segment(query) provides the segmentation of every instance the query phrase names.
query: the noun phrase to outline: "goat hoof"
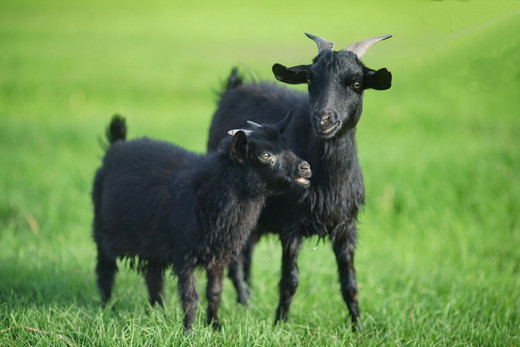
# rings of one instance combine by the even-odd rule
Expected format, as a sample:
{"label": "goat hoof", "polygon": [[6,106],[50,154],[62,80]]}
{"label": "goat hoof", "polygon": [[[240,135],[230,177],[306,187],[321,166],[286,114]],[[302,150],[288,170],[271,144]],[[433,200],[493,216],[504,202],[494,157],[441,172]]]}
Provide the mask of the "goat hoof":
{"label": "goat hoof", "polygon": [[215,321],[211,322],[211,326],[213,330],[221,330],[222,328],[222,326],[217,322],[213,322]]}
{"label": "goat hoof", "polygon": [[360,318],[359,317],[356,321],[352,322],[352,331],[355,332],[360,332],[364,331],[364,327],[362,323]]}
{"label": "goat hoof", "polygon": [[248,297],[238,297],[237,299],[237,303],[238,303],[244,306],[249,307],[250,307],[250,303],[249,302]]}

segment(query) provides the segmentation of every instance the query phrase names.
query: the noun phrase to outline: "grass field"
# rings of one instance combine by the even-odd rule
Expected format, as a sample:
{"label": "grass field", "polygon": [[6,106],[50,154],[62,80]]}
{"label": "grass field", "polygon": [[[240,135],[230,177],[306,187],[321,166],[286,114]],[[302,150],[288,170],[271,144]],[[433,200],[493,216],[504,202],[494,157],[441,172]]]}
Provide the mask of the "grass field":
{"label": "grass field", "polygon": [[[348,2],[257,1],[254,5],[242,1],[190,2],[181,5],[166,1],[66,1],[5,0],[0,3],[0,346],[52,345],[119,346],[141,345],[318,346],[363,345],[489,345],[520,346],[520,1],[448,1]],[[393,88],[385,92],[366,91],[363,116],[358,127],[358,147],[367,190],[367,206],[362,214],[356,262],[365,332],[352,333],[348,326],[348,313],[340,295],[333,253],[328,242],[307,239],[299,260],[301,283],[293,303],[289,323],[273,327],[281,253],[275,237],[262,240],[255,253],[253,273],[255,289],[250,309],[237,306],[232,285],[226,279],[220,315],[224,328],[216,333],[204,325],[205,299],[200,300],[199,319],[192,334],[184,334],[175,280],[169,276],[166,285],[169,296],[164,310],[149,308],[143,279],[125,267],[116,278],[113,308],[102,309],[94,277],[95,250],[91,235],[91,184],[102,154],[98,141],[113,112],[126,115],[131,138],[144,135],[172,141],[198,152],[204,152],[209,124],[219,90],[231,67],[238,64],[255,78],[273,80],[270,70],[274,62],[291,65],[308,63],[317,51],[314,43],[302,35],[306,31],[334,41],[337,49],[367,37],[391,33],[395,36],[373,47],[363,61],[372,68],[388,67],[394,74]],[[202,272],[197,275],[200,292],[204,293],[205,277]]]}

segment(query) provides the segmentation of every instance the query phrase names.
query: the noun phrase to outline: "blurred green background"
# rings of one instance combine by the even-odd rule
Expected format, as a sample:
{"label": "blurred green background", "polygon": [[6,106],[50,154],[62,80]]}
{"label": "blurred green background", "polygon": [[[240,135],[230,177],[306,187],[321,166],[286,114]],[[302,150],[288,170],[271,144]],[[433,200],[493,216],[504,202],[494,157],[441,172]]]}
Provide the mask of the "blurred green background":
{"label": "blurred green background", "polygon": [[[5,0],[0,3],[0,344],[170,345],[174,344],[275,345],[487,344],[520,345],[520,301],[520,1],[259,1],[255,3],[242,1],[67,1]],[[358,147],[367,190],[367,206],[362,214],[356,260],[365,332],[353,335],[348,328],[348,313],[340,295],[333,255],[327,242],[308,239],[300,257],[301,284],[294,301],[289,324],[272,328],[279,276],[280,248],[275,237],[263,239],[255,253],[253,273],[255,291],[250,310],[236,306],[233,287],[226,280],[221,315],[225,330],[215,334],[201,322],[191,337],[183,335],[175,279],[167,280],[168,304],[164,311],[148,309],[143,279],[125,269],[116,280],[114,311],[101,309],[94,276],[95,249],[91,237],[91,183],[103,153],[98,143],[113,112],[126,115],[130,138],[145,135],[171,141],[197,152],[204,152],[210,120],[223,84],[231,68],[237,64],[250,78],[274,81],[270,67],[277,62],[287,65],[308,64],[317,52],[315,44],[303,35],[305,31],[335,42],[338,50],[365,38],[391,33],[395,36],[374,46],[362,60],[371,68],[389,67],[394,77],[390,91],[366,91],[363,116],[358,126]],[[204,276],[200,273],[199,286],[203,294]],[[205,299],[199,311],[203,322]]]}

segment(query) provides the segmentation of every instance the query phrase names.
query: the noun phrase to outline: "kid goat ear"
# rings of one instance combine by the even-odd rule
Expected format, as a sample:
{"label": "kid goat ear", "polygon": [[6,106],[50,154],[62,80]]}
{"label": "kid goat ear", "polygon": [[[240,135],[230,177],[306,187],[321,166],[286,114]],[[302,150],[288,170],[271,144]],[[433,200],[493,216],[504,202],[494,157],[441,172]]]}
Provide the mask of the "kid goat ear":
{"label": "kid goat ear", "polygon": [[233,134],[233,137],[231,149],[231,156],[234,161],[238,163],[243,163],[248,156],[249,150],[248,140],[247,138],[246,131],[242,130],[232,130]]}

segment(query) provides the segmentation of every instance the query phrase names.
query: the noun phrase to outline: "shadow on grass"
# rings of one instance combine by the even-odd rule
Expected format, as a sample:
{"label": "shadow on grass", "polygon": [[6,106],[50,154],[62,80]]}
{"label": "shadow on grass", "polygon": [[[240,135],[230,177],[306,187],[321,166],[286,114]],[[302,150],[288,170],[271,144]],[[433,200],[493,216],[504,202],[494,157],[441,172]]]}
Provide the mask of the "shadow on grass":
{"label": "shadow on grass", "polygon": [[46,259],[39,263],[37,259],[31,259],[30,263],[12,257],[2,259],[0,266],[0,272],[2,279],[0,286],[0,303],[5,303],[11,307],[22,307],[46,305],[52,303],[61,305],[100,306],[100,301],[96,299],[97,292],[93,272],[82,269],[65,268],[67,264],[54,264]]}
{"label": "shadow on grass", "polygon": [[[36,254],[33,258],[9,256],[0,259],[0,275],[2,279],[0,283],[0,304],[5,304],[12,309],[17,310],[32,307],[48,307],[57,305],[63,307],[74,306],[91,309],[99,309],[103,311],[110,312],[141,310],[154,311],[157,307],[150,306],[145,284],[142,275],[132,269],[124,262],[118,262],[120,269],[116,277],[112,299],[105,307],[101,301],[96,283],[96,277],[94,269],[94,261],[80,265],[81,259],[76,259],[67,264],[62,261],[67,256],[60,256],[55,259],[39,259]],[[176,278],[167,273],[165,279],[166,294],[165,301],[166,306],[177,305],[177,297]]]}

